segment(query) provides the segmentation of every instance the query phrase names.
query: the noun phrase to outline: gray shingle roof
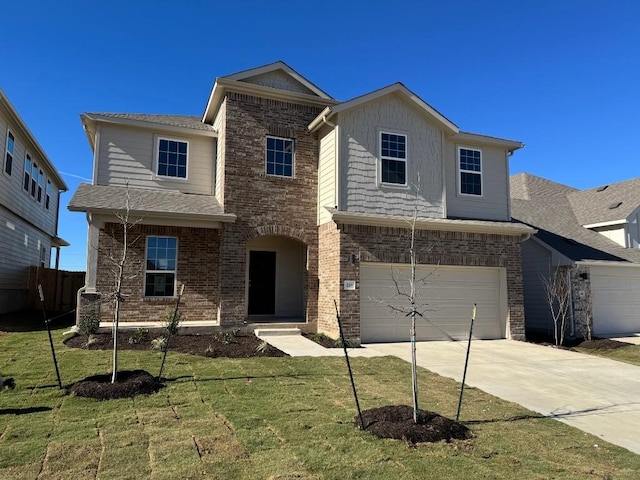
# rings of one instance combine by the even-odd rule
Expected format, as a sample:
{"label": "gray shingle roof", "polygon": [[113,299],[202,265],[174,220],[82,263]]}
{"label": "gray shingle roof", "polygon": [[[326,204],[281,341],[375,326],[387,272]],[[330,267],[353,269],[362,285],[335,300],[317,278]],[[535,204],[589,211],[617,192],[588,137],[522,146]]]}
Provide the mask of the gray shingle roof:
{"label": "gray shingle roof", "polygon": [[175,127],[180,127],[194,129],[204,131],[215,131],[211,125],[203,123],[201,116],[177,115],[145,114],[121,113],[113,113],[93,112],[86,115],[97,115],[105,117],[110,117],[116,119],[131,120],[158,124]]}
{"label": "gray shingle roof", "polygon": [[120,186],[113,186],[93,185],[84,183],[79,185],[68,205],[69,210],[76,211],[108,212],[123,211],[126,207],[126,193],[128,189],[130,210],[136,214],[152,216],[165,216],[174,217],[187,216],[191,218],[199,218],[203,220],[222,221],[233,221],[235,215],[225,215],[221,206],[215,197],[208,195],[189,194],[172,191],[148,189]]}
{"label": "gray shingle roof", "polygon": [[[583,225],[588,225],[626,219],[640,204],[640,177],[629,180],[605,185],[587,190],[575,192],[569,196],[569,200],[579,222]],[[619,205],[613,209],[613,205]]]}
{"label": "gray shingle roof", "polygon": [[578,190],[567,186],[528,174],[524,173],[510,177],[511,195],[511,212],[513,219],[524,223],[538,229],[537,238],[574,261],[589,260],[628,261],[640,264],[640,249],[624,248],[601,234],[583,227],[576,217],[569,198]]}

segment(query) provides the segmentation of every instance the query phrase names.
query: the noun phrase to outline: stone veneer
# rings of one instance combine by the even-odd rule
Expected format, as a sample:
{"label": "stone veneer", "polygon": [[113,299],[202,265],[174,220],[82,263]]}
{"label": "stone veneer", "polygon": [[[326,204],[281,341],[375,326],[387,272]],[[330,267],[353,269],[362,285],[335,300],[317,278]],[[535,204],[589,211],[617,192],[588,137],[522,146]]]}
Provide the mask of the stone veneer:
{"label": "stone veneer", "polygon": [[[319,226],[320,282],[318,330],[334,337],[338,336],[338,328],[335,316],[334,299],[338,302],[345,336],[359,341],[360,333],[359,262],[410,263],[409,245],[411,230],[407,228],[349,225],[329,223]],[[506,269],[508,306],[507,334],[511,339],[525,340],[521,255],[520,248],[522,236],[514,236],[478,233],[425,230],[417,230],[415,243],[418,263],[458,266],[502,267]],[[342,282],[347,279],[356,280],[357,290],[347,291],[342,289]]]}

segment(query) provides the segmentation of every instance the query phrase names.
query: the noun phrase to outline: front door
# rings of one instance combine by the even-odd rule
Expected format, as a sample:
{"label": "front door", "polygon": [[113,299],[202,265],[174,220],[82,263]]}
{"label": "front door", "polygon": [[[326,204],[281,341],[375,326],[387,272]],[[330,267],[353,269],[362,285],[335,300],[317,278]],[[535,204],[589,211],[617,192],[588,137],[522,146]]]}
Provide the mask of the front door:
{"label": "front door", "polygon": [[249,260],[249,280],[248,303],[248,315],[275,315],[275,290],[276,268],[276,252],[268,251],[250,251]]}

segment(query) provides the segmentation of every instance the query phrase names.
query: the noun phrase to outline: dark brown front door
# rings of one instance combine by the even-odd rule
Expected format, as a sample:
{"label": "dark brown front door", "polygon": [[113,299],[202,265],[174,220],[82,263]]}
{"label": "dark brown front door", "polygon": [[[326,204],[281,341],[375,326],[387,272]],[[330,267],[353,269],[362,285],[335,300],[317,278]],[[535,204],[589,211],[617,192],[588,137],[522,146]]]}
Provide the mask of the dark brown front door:
{"label": "dark brown front door", "polygon": [[276,268],[276,252],[266,251],[250,251],[249,262],[249,281],[248,304],[248,315],[275,315],[275,290]]}

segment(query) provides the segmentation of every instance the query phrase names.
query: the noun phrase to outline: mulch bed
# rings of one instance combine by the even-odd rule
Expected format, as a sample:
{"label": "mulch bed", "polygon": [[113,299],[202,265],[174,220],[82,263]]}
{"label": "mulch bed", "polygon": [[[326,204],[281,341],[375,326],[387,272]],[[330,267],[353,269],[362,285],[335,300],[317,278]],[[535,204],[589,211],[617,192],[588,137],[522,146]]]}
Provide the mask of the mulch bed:
{"label": "mulch bed", "polygon": [[[171,337],[169,347],[170,351],[210,357],[244,358],[255,357],[282,357],[288,355],[270,345],[265,346],[262,341],[252,334],[231,332],[224,332],[208,335],[176,335]],[[118,372],[116,383],[111,384],[111,374],[99,375],[88,377],[68,387],[67,391],[78,396],[87,397],[103,400],[132,397],[139,394],[154,394],[164,385],[149,373],[142,370]],[[152,350],[152,340],[162,335],[150,332],[144,333],[129,330],[118,332],[118,350]],[[100,333],[93,335],[90,343],[86,335],[76,335],[65,340],[65,346],[95,350],[113,349],[112,333]]]}
{"label": "mulch bed", "polygon": [[[418,423],[413,423],[413,408],[406,405],[391,405],[363,411],[362,415],[366,430],[380,438],[391,438],[405,441],[411,444],[426,442],[433,442],[459,440],[463,440],[473,437],[472,433],[466,426],[435,413],[422,410],[418,410]],[[357,414],[354,418],[355,425],[360,427],[360,420]]]}
{"label": "mulch bed", "polygon": [[626,342],[619,341],[606,338],[597,338],[590,340],[585,340],[577,344],[578,347],[587,349],[591,349],[612,350],[625,347],[632,346],[633,344]]}
{"label": "mulch bed", "polygon": [[135,370],[133,371],[122,371],[118,372],[116,382],[111,384],[111,374],[107,374],[91,376],[73,384],[67,388],[67,392],[83,397],[88,397],[103,400],[125,398],[141,394],[150,394],[155,393],[165,386],[149,373],[143,370]]}
{"label": "mulch bed", "polygon": [[[219,357],[234,358],[265,357],[282,357],[288,355],[270,345],[262,348],[262,341],[253,334],[241,333],[234,334],[229,332],[204,335],[175,335],[170,338],[169,351],[203,356],[215,358]],[[87,346],[87,335],[77,335],[64,341],[68,347],[77,348],[85,348],[91,350],[113,349],[111,333],[100,333],[94,335],[94,342]],[[119,331],[118,338],[118,350],[152,350],[152,341],[157,335],[151,333],[145,338],[136,338],[135,331]]]}
{"label": "mulch bed", "polygon": [[[595,337],[590,340],[584,340],[580,338],[575,338],[565,339],[565,343],[560,347],[566,349],[571,349],[575,347],[579,347],[587,349],[592,349],[611,350],[631,346],[631,343],[614,340],[607,338],[599,338]],[[526,337],[528,342],[539,344],[546,346],[555,346],[554,340],[551,336],[538,332],[527,332]]]}

